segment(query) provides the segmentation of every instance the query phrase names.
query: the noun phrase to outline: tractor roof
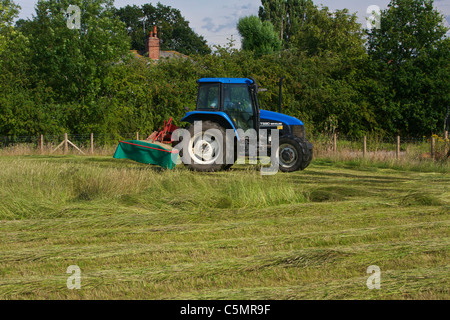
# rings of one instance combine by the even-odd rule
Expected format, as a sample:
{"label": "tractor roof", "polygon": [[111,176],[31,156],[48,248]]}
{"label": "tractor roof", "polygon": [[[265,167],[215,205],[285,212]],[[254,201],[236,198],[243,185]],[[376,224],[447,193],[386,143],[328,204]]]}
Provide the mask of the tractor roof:
{"label": "tractor roof", "polygon": [[203,78],[196,81],[199,83],[215,83],[234,84],[253,84],[254,82],[253,80],[246,78]]}

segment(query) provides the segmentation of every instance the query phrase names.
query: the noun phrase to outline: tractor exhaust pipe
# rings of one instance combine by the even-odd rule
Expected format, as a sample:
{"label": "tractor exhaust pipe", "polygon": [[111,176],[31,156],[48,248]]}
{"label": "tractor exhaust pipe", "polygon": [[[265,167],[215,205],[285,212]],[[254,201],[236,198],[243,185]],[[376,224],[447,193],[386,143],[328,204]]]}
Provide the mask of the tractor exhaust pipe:
{"label": "tractor exhaust pipe", "polygon": [[285,78],[285,76],[284,76],[280,78],[279,83],[279,113],[283,112],[282,111],[282,83]]}

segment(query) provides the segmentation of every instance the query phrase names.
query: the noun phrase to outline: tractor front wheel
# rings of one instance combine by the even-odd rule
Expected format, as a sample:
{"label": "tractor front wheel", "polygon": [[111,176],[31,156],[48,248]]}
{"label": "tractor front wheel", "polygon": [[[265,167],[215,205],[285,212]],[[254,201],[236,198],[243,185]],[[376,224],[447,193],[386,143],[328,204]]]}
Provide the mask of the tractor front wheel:
{"label": "tractor front wheel", "polygon": [[310,163],[312,159],[312,145],[306,141],[294,136],[284,136],[280,137],[279,144],[279,167],[280,171],[285,172],[291,172],[305,169]]}

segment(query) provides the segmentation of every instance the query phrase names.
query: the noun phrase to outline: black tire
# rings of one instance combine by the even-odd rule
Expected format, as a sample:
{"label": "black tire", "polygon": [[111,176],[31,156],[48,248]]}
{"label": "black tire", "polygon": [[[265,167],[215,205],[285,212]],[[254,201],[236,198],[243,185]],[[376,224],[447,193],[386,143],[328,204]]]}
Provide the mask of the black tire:
{"label": "black tire", "polygon": [[184,157],[183,162],[192,170],[203,172],[213,172],[225,170],[233,165],[226,164],[226,136],[225,129],[215,122],[209,121],[202,121],[202,132],[194,133],[194,123],[189,127],[190,139],[182,140]]}
{"label": "black tire", "polygon": [[297,138],[298,139],[299,139],[304,151],[304,157],[302,165],[301,164],[300,170],[304,170],[307,166],[308,167],[312,160],[313,156],[313,145],[306,140]]}
{"label": "black tire", "polygon": [[237,154],[238,150],[237,138],[235,136],[234,141],[234,145],[233,143],[234,148],[234,152],[233,154],[234,158],[233,159],[233,163],[231,164],[226,164],[224,168],[224,170],[230,170],[233,165],[234,165],[237,160],[238,156]]}
{"label": "black tire", "polygon": [[279,142],[279,167],[280,171],[285,172],[292,172],[305,169],[310,163],[312,159],[312,145],[307,141],[291,135],[288,135],[280,137]]}

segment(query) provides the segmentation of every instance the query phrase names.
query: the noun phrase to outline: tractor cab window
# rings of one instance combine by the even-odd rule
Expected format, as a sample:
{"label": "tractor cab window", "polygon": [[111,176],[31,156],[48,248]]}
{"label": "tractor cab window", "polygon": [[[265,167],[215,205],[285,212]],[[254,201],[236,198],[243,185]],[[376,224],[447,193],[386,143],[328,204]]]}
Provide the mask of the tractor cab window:
{"label": "tractor cab window", "polygon": [[225,84],[223,88],[223,102],[224,110],[234,121],[238,127],[244,130],[253,129],[255,128],[254,119],[254,110],[250,96],[248,86],[244,84]]}
{"label": "tractor cab window", "polygon": [[197,105],[197,109],[211,109],[218,110],[219,108],[219,89],[220,87],[218,83],[213,83],[215,84],[204,84],[200,85],[199,89]]}

